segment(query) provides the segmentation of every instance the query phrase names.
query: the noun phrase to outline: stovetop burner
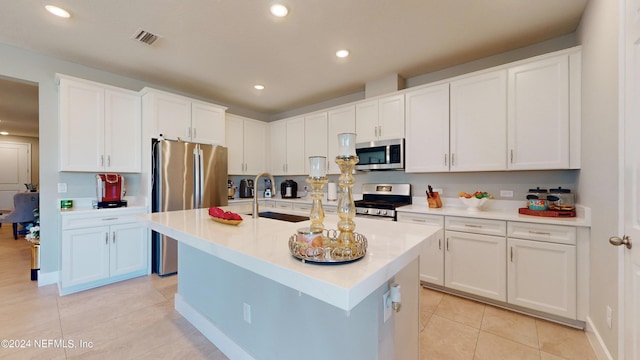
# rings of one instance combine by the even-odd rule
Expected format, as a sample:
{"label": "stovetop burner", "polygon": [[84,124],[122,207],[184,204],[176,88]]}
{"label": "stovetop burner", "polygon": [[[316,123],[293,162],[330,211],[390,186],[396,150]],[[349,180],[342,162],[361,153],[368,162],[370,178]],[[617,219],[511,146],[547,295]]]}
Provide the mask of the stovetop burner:
{"label": "stovetop burner", "polygon": [[402,206],[407,205],[407,203],[399,201],[399,202],[388,201],[380,200],[359,200],[354,202],[356,207],[367,208],[393,209]]}
{"label": "stovetop burner", "polygon": [[401,206],[408,205],[412,203],[410,192],[410,184],[362,184],[363,199],[354,202],[356,209],[356,215],[376,216],[386,218],[390,220],[396,220],[396,214],[395,209]]}

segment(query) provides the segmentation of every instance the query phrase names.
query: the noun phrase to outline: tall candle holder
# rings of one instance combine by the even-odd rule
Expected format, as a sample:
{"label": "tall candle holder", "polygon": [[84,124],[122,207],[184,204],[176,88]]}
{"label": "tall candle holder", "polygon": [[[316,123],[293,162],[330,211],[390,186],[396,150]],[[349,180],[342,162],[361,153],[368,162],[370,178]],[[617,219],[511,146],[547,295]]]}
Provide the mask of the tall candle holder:
{"label": "tall candle holder", "polygon": [[338,183],[341,189],[338,199],[338,215],[340,219],[337,225],[339,232],[338,239],[345,246],[350,246],[354,243],[354,239],[355,222],[353,221],[356,211],[354,202],[352,189],[355,184],[355,180],[352,174],[356,164],[360,161],[355,152],[355,142],[356,134],[352,133],[344,133],[338,135],[339,153],[335,160],[341,171]]}
{"label": "tall candle holder", "polygon": [[324,211],[322,206],[323,190],[324,185],[328,183],[328,179],[326,176],[326,157],[320,156],[313,157],[309,157],[310,167],[309,177],[305,180],[311,187],[312,207],[310,213],[310,218],[311,222],[310,229],[312,233],[324,231],[324,226],[323,222],[325,217]]}

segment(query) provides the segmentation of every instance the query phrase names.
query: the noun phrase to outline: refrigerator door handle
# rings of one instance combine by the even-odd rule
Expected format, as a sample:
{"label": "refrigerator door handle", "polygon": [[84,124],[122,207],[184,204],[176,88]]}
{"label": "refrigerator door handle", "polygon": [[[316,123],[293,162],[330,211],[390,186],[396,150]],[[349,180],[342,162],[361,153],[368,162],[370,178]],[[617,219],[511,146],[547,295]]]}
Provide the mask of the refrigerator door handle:
{"label": "refrigerator door handle", "polygon": [[200,208],[201,191],[200,187],[201,183],[200,159],[200,155],[201,151],[197,145],[193,151],[194,173],[194,180],[193,178],[194,186],[194,198],[193,200],[194,208]]}
{"label": "refrigerator door handle", "polygon": [[198,144],[194,152],[195,160],[195,164],[194,168],[195,172],[194,176],[195,184],[194,188],[195,202],[195,208],[201,208],[204,203],[204,188],[203,190],[204,182],[203,155],[203,151]]}

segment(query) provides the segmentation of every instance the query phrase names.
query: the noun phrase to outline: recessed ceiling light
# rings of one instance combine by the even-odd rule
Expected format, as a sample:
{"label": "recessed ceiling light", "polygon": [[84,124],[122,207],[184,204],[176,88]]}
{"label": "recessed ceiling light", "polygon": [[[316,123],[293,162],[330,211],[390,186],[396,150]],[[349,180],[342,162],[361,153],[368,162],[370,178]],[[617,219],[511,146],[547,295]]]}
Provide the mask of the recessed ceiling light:
{"label": "recessed ceiling light", "polygon": [[271,5],[270,10],[272,14],[273,15],[277,17],[285,17],[288,13],[288,8],[281,4],[276,4],[278,3]]}
{"label": "recessed ceiling light", "polygon": [[336,56],[340,58],[345,58],[349,56],[349,51],[345,49],[341,49],[343,50],[339,50],[336,52]]}
{"label": "recessed ceiling light", "polygon": [[254,88],[257,90],[264,90],[265,88],[265,86],[260,84],[256,84],[255,86],[254,84]]}
{"label": "recessed ceiling light", "polygon": [[0,134],[1,135],[9,135],[9,133],[5,131],[1,131]]}
{"label": "recessed ceiling light", "polygon": [[52,5],[46,5],[45,7],[47,11],[59,17],[66,18],[70,18],[70,16],[71,16],[69,12],[59,7]]}

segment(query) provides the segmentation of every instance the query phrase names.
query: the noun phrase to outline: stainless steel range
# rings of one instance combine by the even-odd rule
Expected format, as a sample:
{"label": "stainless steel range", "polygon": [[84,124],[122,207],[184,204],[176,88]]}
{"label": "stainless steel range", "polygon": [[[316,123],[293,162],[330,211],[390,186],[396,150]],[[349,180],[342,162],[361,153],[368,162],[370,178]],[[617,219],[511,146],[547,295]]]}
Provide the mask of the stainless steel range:
{"label": "stainless steel range", "polygon": [[362,185],[362,189],[363,199],[355,201],[356,212],[356,216],[361,217],[373,217],[383,220],[397,221],[396,208],[402,206],[412,204],[411,192],[411,188],[410,184],[373,184],[369,183]]}

